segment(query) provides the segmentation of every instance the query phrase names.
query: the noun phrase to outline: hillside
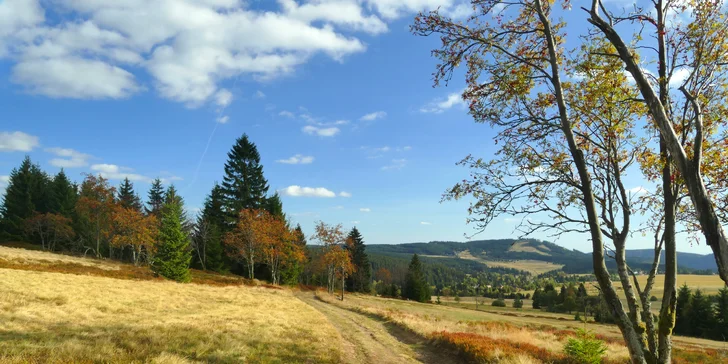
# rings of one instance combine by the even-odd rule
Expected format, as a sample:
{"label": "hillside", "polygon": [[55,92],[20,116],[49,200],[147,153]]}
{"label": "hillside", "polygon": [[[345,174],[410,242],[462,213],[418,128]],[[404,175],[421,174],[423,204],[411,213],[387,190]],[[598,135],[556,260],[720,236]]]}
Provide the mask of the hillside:
{"label": "hillside", "polygon": [[[406,260],[413,254],[419,254],[425,261],[435,264],[441,264],[457,268],[466,273],[488,269],[500,269],[518,270],[538,274],[559,270],[569,273],[590,273],[592,269],[591,254],[565,248],[559,245],[546,241],[534,239],[498,239],[494,240],[477,240],[465,242],[443,241],[435,241],[427,243],[418,243],[369,245],[366,250],[374,256],[373,262],[377,262],[383,257]],[[716,271],[716,265],[712,255],[702,255],[691,253],[678,252],[678,266],[690,270],[709,270]],[[632,269],[646,270],[650,268],[653,253],[651,249],[627,250],[627,258]],[[664,251],[661,260],[664,261]],[[480,266],[471,264],[477,262]],[[608,266],[613,265],[608,261]]]}

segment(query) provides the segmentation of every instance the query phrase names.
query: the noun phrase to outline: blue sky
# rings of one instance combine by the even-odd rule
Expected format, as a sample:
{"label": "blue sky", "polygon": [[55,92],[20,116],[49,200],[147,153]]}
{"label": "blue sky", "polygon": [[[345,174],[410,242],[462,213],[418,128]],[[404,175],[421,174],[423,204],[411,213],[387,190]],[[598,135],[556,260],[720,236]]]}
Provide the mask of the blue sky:
{"label": "blue sky", "polygon": [[[271,189],[282,192],[285,212],[310,234],[315,220],[359,226],[368,244],[460,239],[474,231],[465,224],[467,202],[438,203],[444,190],[467,176],[467,170],[454,164],[469,153],[487,157],[495,151],[490,128],[473,122],[458,95],[465,86],[457,75],[448,87],[432,88],[431,74],[436,63],[429,51],[440,43],[437,38],[419,38],[408,33],[415,11],[438,7],[456,17],[468,13],[459,0],[349,0],[296,2],[292,0],[239,2],[235,0],[168,0],[111,2],[99,0],[0,0],[0,176],[7,176],[26,154],[51,174],[65,166],[70,177],[81,181],[83,173],[102,173],[116,185],[125,177],[132,179],[138,192],[144,197],[151,179],[158,176],[180,188],[190,210],[198,209],[215,181],[221,181],[227,151],[244,132],[257,144]],[[513,237],[514,221],[503,217],[478,238]],[[569,248],[590,249],[585,236],[564,236],[557,242]],[[649,247],[651,242],[636,236],[633,247]],[[704,245],[679,249],[708,252]]]}

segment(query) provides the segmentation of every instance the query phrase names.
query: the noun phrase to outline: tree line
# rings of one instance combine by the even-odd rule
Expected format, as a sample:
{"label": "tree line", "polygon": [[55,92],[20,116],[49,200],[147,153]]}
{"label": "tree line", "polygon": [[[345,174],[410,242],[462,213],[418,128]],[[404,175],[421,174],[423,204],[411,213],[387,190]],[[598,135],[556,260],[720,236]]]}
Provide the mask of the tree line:
{"label": "tree line", "polygon": [[337,287],[351,291],[370,292],[371,270],[362,235],[356,227],[347,233],[343,231],[341,225],[331,226],[319,221],[311,238],[321,245],[321,249],[309,249],[306,236],[300,225],[295,226],[286,218],[280,197],[277,193],[270,194],[257,148],[245,134],[236,141],[228,154],[222,182],[214,184],[197,216],[191,217],[174,184],[165,188],[159,178],[152,181],[144,203],[127,177],[117,188],[101,175],[86,174],[80,185],[70,180],[63,169],[54,176],[49,175],[27,157],[11,173],[0,211],[1,238],[6,241],[27,241],[47,251],[62,251],[128,262],[138,266],[145,265],[161,276],[183,282],[190,281],[190,268],[223,273],[235,273],[251,279],[264,278],[275,284],[322,283],[332,292]]}

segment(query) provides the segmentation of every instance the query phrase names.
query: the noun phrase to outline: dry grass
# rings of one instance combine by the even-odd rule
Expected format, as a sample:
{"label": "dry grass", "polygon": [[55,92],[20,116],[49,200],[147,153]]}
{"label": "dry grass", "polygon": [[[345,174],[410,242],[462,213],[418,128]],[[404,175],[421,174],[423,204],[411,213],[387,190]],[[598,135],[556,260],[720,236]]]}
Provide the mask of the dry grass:
{"label": "dry grass", "polygon": [[101,260],[96,260],[79,257],[50,253],[47,252],[6,246],[0,246],[0,259],[13,262],[15,264],[40,265],[73,264],[107,270],[120,270],[120,264],[114,262]]}
{"label": "dry grass", "polygon": [[458,257],[462,259],[472,260],[491,267],[498,267],[515,269],[529,272],[535,275],[561,269],[564,265],[538,260],[524,260],[502,261],[492,260],[480,257],[473,256],[468,250],[458,253]]}
{"label": "dry grass", "polygon": [[340,336],[321,314],[297,299],[287,290],[275,290],[242,286],[219,287],[173,283],[164,281],[139,281],[22,270],[0,269],[0,362],[16,363],[152,362],[161,363],[214,362],[226,363],[249,362],[338,362],[340,358],[336,343]]}
{"label": "dry grass", "polygon": [[[473,355],[486,362],[512,363],[535,363],[559,359],[565,342],[569,339],[558,329],[541,325],[539,319],[531,322],[520,321],[513,317],[435,305],[357,295],[349,295],[344,303],[324,294],[320,298],[332,304],[342,305],[346,308],[382,317],[425,337],[450,345],[460,346],[470,360]],[[610,342],[608,346],[608,357],[618,361],[625,361],[628,354],[626,348],[618,342]]]}
{"label": "dry grass", "polygon": [[533,253],[545,256],[549,256],[552,254],[548,253],[551,249],[542,244],[537,247],[532,246],[527,242],[516,242],[507,250],[514,252],[526,252]]}
{"label": "dry grass", "polygon": [[[718,275],[695,275],[685,274],[677,276],[677,284],[678,288],[686,283],[690,289],[694,290],[699,288],[706,294],[713,295],[717,294],[719,290],[725,286],[725,284]],[[652,294],[661,299],[664,293],[664,274],[655,275],[655,282]],[[641,275],[637,277],[641,287],[645,287],[647,275]],[[615,287],[618,287],[620,295],[624,297],[623,291],[621,291],[621,282],[615,282]]]}

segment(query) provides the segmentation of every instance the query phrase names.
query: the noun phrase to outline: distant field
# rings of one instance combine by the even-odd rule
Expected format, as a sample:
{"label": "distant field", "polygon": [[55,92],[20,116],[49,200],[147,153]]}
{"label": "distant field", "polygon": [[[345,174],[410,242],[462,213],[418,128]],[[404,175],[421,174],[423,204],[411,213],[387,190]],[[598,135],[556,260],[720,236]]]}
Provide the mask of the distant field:
{"label": "distant field", "polygon": [[[290,290],[236,286],[218,287],[200,284],[182,284],[165,281],[145,281],[16,269],[0,269],[0,363],[43,363],[132,362],[177,363],[208,362],[228,363],[243,362],[312,362],[337,363],[341,361],[338,343],[342,338],[321,313],[297,299]],[[105,261],[88,260],[80,262],[76,258],[38,252],[0,250],[1,258],[22,261],[64,261],[108,267]]]}
{"label": "distant field", "polygon": [[[484,258],[473,256],[468,250],[458,253],[458,257],[462,259],[472,260],[489,266],[516,269],[529,272],[536,275],[555,270],[561,269],[564,265],[551,263],[550,262],[535,260],[524,260],[502,261],[491,260]],[[531,247],[526,247],[528,248],[535,249]]]}
{"label": "distant field", "polygon": [[539,254],[545,256],[550,256],[550,249],[543,244],[541,244],[535,247],[528,244],[528,242],[516,242],[507,250],[514,252],[523,252],[534,253]]}
{"label": "distant field", "polygon": [[[699,288],[706,294],[713,295],[717,294],[719,290],[725,286],[725,284],[718,275],[693,275],[687,274],[685,275],[678,275],[677,280],[678,290],[685,282],[693,291]],[[661,299],[664,293],[663,284],[664,286],[664,275],[660,274],[655,276],[655,282],[651,293],[658,298]],[[596,294],[598,293],[596,281],[585,285],[590,294]],[[647,275],[641,275],[637,277],[641,288],[644,288],[647,280]],[[624,293],[621,289],[621,282],[614,282],[620,296],[624,298]]]}

